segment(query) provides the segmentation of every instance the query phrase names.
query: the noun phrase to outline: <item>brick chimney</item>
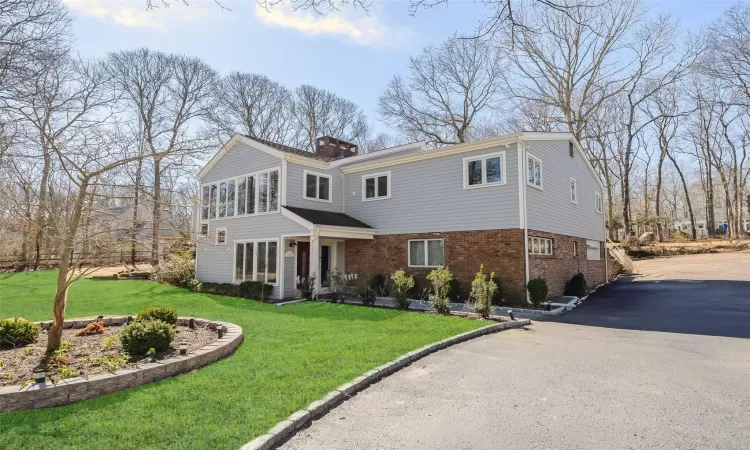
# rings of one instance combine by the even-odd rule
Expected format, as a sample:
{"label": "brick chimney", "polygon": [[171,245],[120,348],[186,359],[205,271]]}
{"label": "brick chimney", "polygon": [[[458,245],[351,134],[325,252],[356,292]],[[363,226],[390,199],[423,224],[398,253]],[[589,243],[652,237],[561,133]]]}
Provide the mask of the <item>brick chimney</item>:
{"label": "brick chimney", "polygon": [[328,136],[324,136],[316,139],[316,154],[326,158],[335,159],[340,159],[358,155],[358,146],[354,144],[335,138]]}

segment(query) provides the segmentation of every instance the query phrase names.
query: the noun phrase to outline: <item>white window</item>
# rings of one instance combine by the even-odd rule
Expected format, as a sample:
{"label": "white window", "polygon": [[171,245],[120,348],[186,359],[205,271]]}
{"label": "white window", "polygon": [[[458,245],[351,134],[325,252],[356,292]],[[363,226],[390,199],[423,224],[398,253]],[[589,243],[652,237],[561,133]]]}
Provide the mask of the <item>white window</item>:
{"label": "white window", "polygon": [[573,256],[576,257],[578,256],[577,245],[577,241],[573,241]]}
{"label": "white window", "polygon": [[385,172],[363,176],[362,181],[362,201],[368,201],[386,199],[390,198],[391,191],[390,172]]}
{"label": "white window", "polygon": [[444,241],[441,239],[427,239],[425,240],[412,240],[408,241],[408,262],[409,267],[439,267],[444,265]]}
{"label": "white window", "polygon": [[601,193],[597,192],[595,194],[595,204],[596,212],[600,214],[602,214],[603,210],[603,197]]}
{"label": "white window", "polygon": [[570,199],[572,203],[577,204],[577,183],[575,179],[571,178],[570,181]]}
{"label": "white window", "polygon": [[531,255],[552,255],[553,253],[552,239],[533,237],[528,237],[528,253]]}
{"label": "white window", "polygon": [[216,240],[215,240],[217,245],[225,244],[226,243],[226,239],[227,229],[225,228],[217,228],[216,231]]}
{"label": "white window", "polygon": [[542,180],[542,161],[534,156],[528,153],[527,158],[527,184],[531,186],[539,189],[543,189]]}
{"label": "white window", "polygon": [[200,235],[203,236],[208,236],[208,224],[206,223],[201,223],[200,226]]}
{"label": "white window", "polygon": [[587,260],[601,260],[600,251],[600,241],[586,240],[587,250]]}
{"label": "white window", "polygon": [[505,168],[505,151],[490,154],[463,158],[463,173],[464,189],[476,188],[499,185],[503,185],[506,183]]}
{"label": "white window", "polygon": [[745,223],[745,231],[750,232],[750,220],[746,220]]}
{"label": "white window", "polygon": [[234,279],[236,283],[247,281],[260,281],[269,284],[276,285],[278,278],[277,273],[279,252],[278,251],[278,240],[255,240],[251,241],[236,241],[235,249]]}
{"label": "white window", "polygon": [[201,220],[212,220],[253,214],[279,212],[279,168],[265,171],[203,185],[201,189]]}
{"label": "white window", "polygon": [[329,175],[305,170],[303,175],[304,177],[304,187],[303,198],[310,200],[314,200],[328,202],[332,202],[332,177]]}

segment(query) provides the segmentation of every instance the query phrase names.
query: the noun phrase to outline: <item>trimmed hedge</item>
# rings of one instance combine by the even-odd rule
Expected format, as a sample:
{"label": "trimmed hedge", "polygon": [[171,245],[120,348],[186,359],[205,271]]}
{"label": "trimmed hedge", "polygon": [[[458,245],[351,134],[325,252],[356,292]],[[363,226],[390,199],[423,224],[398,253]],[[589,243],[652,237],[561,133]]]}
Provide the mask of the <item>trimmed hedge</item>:
{"label": "trimmed hedge", "polygon": [[531,298],[531,300],[535,307],[538,307],[546,298],[548,294],[548,287],[545,279],[541,278],[536,278],[529,281],[527,285],[527,289]]}
{"label": "trimmed hedge", "polygon": [[125,326],[121,333],[121,340],[123,348],[129,355],[144,355],[152,348],[157,351],[162,351],[168,348],[175,335],[175,329],[169,324],[159,320],[136,320]]}
{"label": "trimmed hedge", "polygon": [[263,299],[267,298],[273,293],[273,286],[257,281],[246,281],[239,284],[225,283],[215,283],[205,282],[200,284],[198,291],[202,293],[221,295],[236,297],[259,300],[261,299],[261,290],[263,290]]}
{"label": "trimmed hedge", "polygon": [[585,296],[587,291],[587,283],[585,277],[583,273],[578,273],[571,278],[566,284],[564,294],[566,295],[580,297],[578,298]]}
{"label": "trimmed hedge", "polygon": [[25,320],[17,316],[15,319],[4,319],[0,320],[0,347],[15,347],[29,344],[36,341],[42,329],[37,324]]}

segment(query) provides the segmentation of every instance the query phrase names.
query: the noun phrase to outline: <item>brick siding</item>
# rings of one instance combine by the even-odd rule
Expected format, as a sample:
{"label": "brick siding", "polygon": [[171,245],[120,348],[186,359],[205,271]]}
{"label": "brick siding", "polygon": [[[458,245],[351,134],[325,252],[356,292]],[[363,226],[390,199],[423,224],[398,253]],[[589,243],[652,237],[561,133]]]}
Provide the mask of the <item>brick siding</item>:
{"label": "brick siding", "polygon": [[[548,297],[563,295],[566,282],[577,273],[583,273],[589,287],[604,283],[606,281],[604,252],[605,246],[604,242],[600,242],[600,260],[588,261],[587,255],[586,239],[530,230],[528,232],[529,237],[536,237],[549,238],[553,240],[553,255],[549,256],[541,255],[529,255],[529,274],[531,279],[539,277],[544,278],[547,282],[549,292]],[[577,256],[573,256],[573,241],[577,242]]]}
{"label": "brick siding", "polygon": [[468,297],[473,279],[479,269],[480,264],[484,264],[484,273],[494,272],[501,281],[502,296],[509,302],[524,303],[525,299],[524,278],[525,280],[523,233],[522,229],[504,229],[498,230],[382,235],[376,235],[373,240],[346,240],[345,271],[349,273],[360,273],[371,270],[386,276],[400,268],[414,275],[420,289],[429,285],[425,278],[432,268],[408,268],[408,241],[412,239],[444,239],[444,262],[459,282],[462,299]]}

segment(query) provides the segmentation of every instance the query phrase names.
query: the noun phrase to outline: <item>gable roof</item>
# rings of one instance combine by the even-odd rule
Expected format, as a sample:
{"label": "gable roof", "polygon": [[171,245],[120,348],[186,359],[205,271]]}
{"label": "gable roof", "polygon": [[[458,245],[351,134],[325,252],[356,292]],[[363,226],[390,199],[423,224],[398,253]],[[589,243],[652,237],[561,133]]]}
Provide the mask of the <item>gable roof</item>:
{"label": "gable roof", "polygon": [[287,206],[281,206],[285,209],[306,221],[314,225],[334,226],[341,227],[359,228],[372,229],[372,227],[354,218],[343,213],[332,212]]}
{"label": "gable roof", "polygon": [[280,151],[318,160],[328,162],[336,160],[341,158],[332,158],[319,155],[319,154],[296,148],[281,144],[251,136],[243,135],[245,137],[249,139],[263,144]]}

